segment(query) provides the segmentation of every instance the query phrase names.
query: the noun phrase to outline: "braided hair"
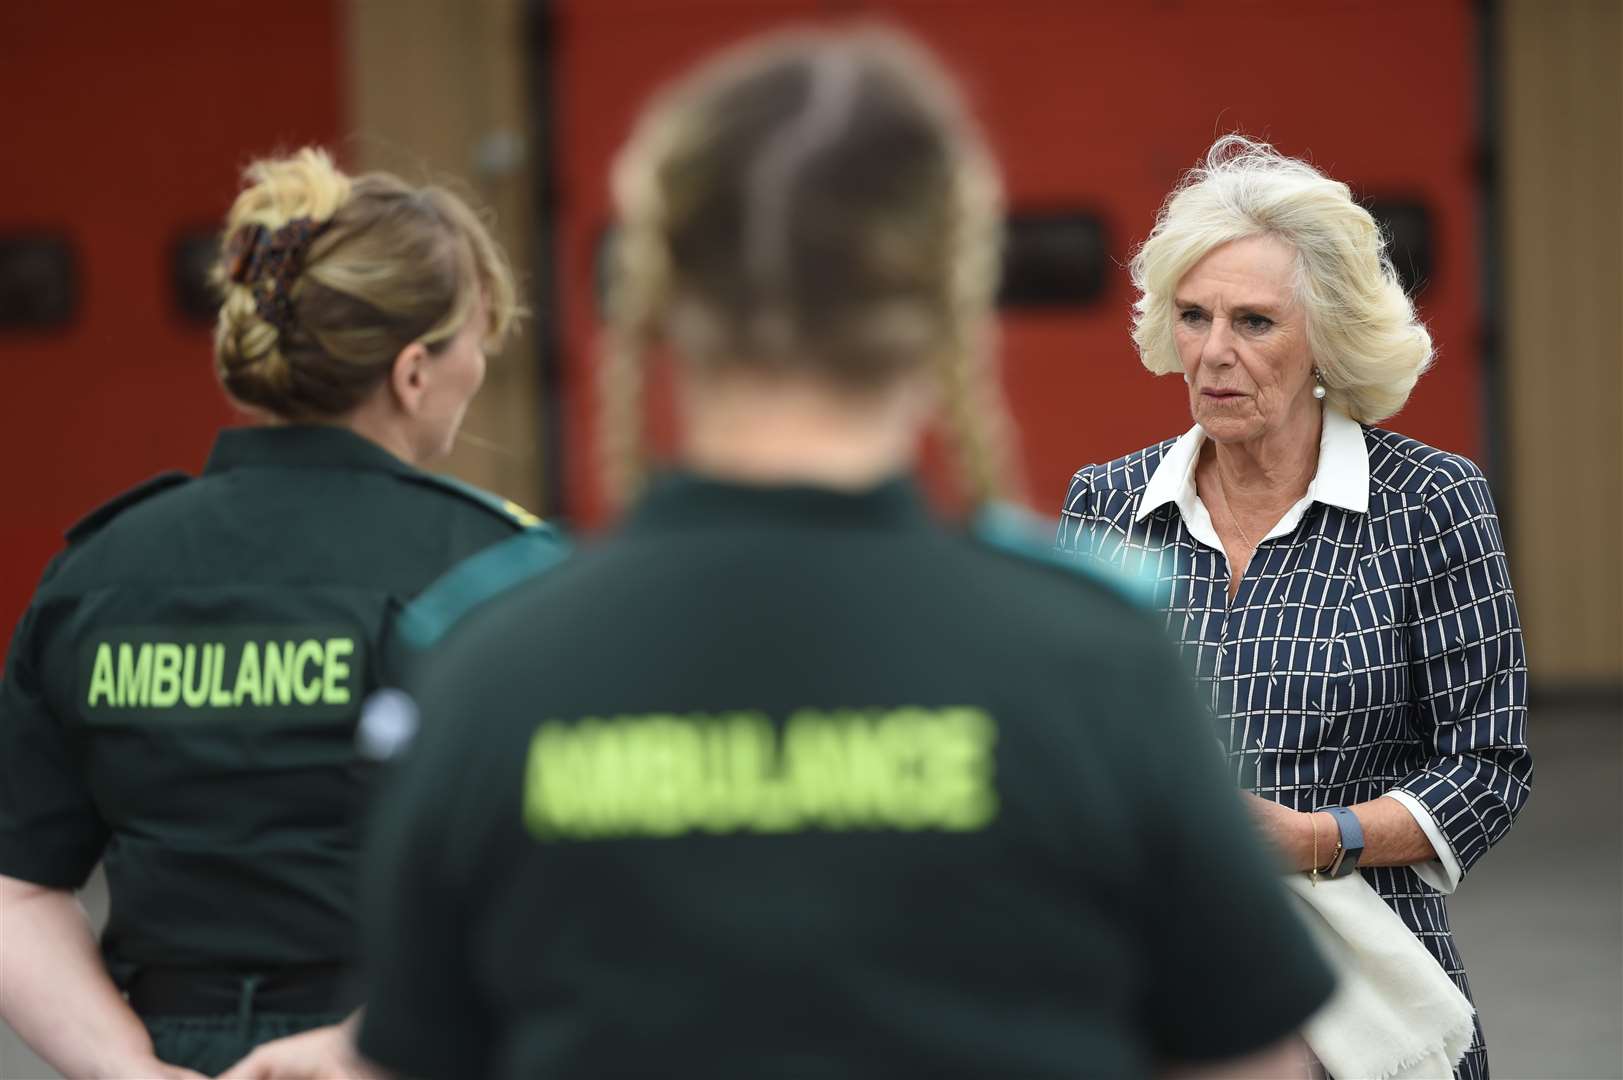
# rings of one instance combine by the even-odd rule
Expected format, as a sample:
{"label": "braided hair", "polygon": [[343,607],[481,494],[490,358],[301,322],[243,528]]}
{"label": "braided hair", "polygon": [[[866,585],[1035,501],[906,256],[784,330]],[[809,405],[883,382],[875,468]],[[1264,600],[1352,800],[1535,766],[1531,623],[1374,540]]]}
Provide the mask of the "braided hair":
{"label": "braided hair", "polygon": [[648,108],[616,163],[611,183],[619,220],[609,286],[609,321],[602,375],[604,461],[610,494],[622,503],[638,485],[644,468],[642,397],[646,354],[658,340],[670,341],[685,362],[714,370],[737,366],[816,374],[845,389],[875,389],[931,365],[940,384],[963,487],[974,503],[995,498],[1006,475],[1008,438],[990,360],[989,338],[1000,242],[1001,190],[994,168],[949,79],[923,50],[895,33],[867,29],[841,33],[795,32],[736,48],[663,93]]}
{"label": "braided hair", "polygon": [[328,419],[350,412],[385,379],[399,351],[416,341],[435,351],[448,344],[485,296],[488,310],[487,343],[493,349],[507,337],[518,313],[512,271],[483,222],[458,195],[437,187],[416,188],[387,173],[372,173],[354,179],[339,171],[325,152],[309,147],[290,156],[254,162],[227,219],[221,258],[212,275],[223,296],[215,333],[215,365],[224,389],[238,402],[290,420]]}

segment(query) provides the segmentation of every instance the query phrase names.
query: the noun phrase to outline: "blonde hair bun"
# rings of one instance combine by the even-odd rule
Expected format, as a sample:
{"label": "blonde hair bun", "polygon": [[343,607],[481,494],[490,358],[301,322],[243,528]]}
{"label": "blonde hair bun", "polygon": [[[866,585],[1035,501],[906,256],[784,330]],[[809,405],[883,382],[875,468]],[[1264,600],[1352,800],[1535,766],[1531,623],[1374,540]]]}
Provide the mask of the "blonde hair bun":
{"label": "blonde hair bun", "polygon": [[399,352],[414,341],[441,348],[469,317],[481,292],[487,298],[489,345],[495,348],[508,334],[518,311],[511,268],[480,217],[458,196],[439,187],[414,187],[388,173],[346,176],[324,149],[309,147],[287,156],[257,160],[244,171],[245,186],[226,217],[221,259],[211,275],[223,295],[215,332],[216,372],[228,394],[238,402],[292,420],[331,418],[352,411],[383,379]]}

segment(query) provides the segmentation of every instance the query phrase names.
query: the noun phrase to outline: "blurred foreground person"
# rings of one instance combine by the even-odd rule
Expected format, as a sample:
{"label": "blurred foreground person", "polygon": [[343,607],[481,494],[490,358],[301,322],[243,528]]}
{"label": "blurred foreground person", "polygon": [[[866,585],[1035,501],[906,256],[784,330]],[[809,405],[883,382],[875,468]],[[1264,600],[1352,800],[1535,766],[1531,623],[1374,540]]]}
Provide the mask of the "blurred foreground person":
{"label": "blurred foreground person", "polygon": [[[1444,901],[1463,876],[1508,830],[1529,793],[1533,766],[1526,742],[1527,673],[1520,625],[1492,497],[1480,469],[1466,459],[1377,426],[1401,408],[1432,357],[1431,340],[1393,271],[1379,227],[1345,185],[1263,144],[1228,135],[1169,197],[1131,269],[1139,291],[1133,334],[1146,368],[1183,375],[1194,426],[1186,434],[1075,474],[1063,511],[1060,546],[1158,578],[1168,623],[1197,668],[1246,803],[1289,870],[1355,880],[1303,893],[1322,910],[1328,898],[1363,891],[1372,917],[1351,928],[1349,946],[1376,954],[1408,949],[1413,971],[1392,974],[1423,981],[1397,995],[1410,1015],[1428,977],[1469,992]],[[1463,1018],[1444,1040],[1462,1078],[1487,1077],[1486,1050],[1465,1002]],[[1368,1060],[1356,1054],[1343,1065],[1367,1076]]]}
{"label": "blurred foreground person", "polygon": [[[111,501],[74,526],[15,634],[0,697],[0,1012],[41,1056],[70,1077],[157,1077],[219,1072],[265,1041],[252,1069],[333,1076],[357,1067],[341,1020],[358,1004],[346,972],[355,955],[353,872],[369,768],[355,748],[360,701],[387,676],[399,608],[465,556],[542,551],[552,542],[522,510],[417,468],[446,454],[485,372],[485,349],[505,336],[515,311],[511,274],[486,229],[458,197],[379,174],[347,178],[318,150],[255,164],[226,224],[215,360],[225,391],[263,423],[221,432],[201,478],[167,473]],[[112,907],[100,952],[73,894],[104,859]]]}
{"label": "blurred foreground person", "polygon": [[1286,1037],[1327,995],[1331,978],[1288,906],[1225,781],[1198,703],[1155,619],[1106,585],[1041,559],[937,527],[908,477],[927,424],[944,409],[974,502],[990,500],[999,475],[987,353],[1001,208],[995,175],[949,84],[931,61],[895,36],[863,33],[780,37],[725,55],[659,98],[643,118],[614,171],[621,228],[606,385],[619,478],[635,482],[640,469],[638,388],[645,351],[662,342],[677,353],[682,468],[648,483],[618,534],[563,568],[498,600],[449,636],[417,689],[423,731],[385,797],[366,897],[370,992],[359,1045],[368,1057],[411,1076],[1145,1075],[1166,1064],[1234,1060],[1254,1076],[1293,1066]]}

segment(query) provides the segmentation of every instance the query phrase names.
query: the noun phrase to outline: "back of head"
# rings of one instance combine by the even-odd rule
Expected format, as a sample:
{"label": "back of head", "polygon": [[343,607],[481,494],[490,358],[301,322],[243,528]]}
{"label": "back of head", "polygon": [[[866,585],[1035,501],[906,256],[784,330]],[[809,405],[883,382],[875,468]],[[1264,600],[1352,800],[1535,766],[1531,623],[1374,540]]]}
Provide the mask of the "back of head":
{"label": "back of head", "polygon": [[973,401],[996,282],[1001,202],[997,177],[950,80],[924,51],[892,32],[862,30],[854,32],[793,32],[737,48],[706,64],[653,100],[615,166],[612,186],[621,224],[611,287],[611,348],[607,366],[608,422],[617,486],[633,481],[639,467],[640,403],[636,394],[644,348],[655,338],[667,338],[686,363],[708,370],[746,369],[816,376],[843,390],[867,391],[935,363],[965,456],[971,491],[982,497],[993,485],[989,432]]}
{"label": "back of head", "polygon": [[481,293],[487,299],[488,338],[497,343],[508,334],[516,312],[513,277],[503,255],[476,213],[458,196],[439,187],[413,187],[387,173],[373,173],[352,178],[339,171],[324,151],[306,148],[290,156],[257,161],[246,170],[247,185],[228,214],[222,260],[213,273],[224,295],[215,332],[216,368],[224,388],[237,402],[291,421],[318,421],[340,417],[357,407],[385,379],[400,350],[417,341],[434,351],[445,346],[473,312]]}

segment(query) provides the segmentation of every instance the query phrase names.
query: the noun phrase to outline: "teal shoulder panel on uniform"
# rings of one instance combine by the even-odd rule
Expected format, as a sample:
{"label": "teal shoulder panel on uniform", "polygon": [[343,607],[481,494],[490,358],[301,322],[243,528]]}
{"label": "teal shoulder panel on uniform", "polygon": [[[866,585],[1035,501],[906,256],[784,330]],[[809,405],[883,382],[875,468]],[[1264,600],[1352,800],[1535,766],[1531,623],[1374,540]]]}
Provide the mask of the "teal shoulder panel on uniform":
{"label": "teal shoulder panel on uniform", "polygon": [[122,512],[157,493],[190,481],[193,477],[179,470],[170,470],[157,475],[127,490],[88,513],[66,531],[65,538],[70,544],[78,542],[100,530]]}
{"label": "teal shoulder panel on uniform", "polygon": [[492,546],[458,563],[406,605],[396,623],[396,634],[401,643],[414,650],[426,650],[438,642],[453,626],[479,606],[511,588],[554,567],[568,555],[571,547],[554,529],[540,524]]}
{"label": "teal shoulder panel on uniform", "polygon": [[528,530],[544,528],[544,524],[541,519],[517,503],[450,476],[420,471],[414,471],[399,474],[403,479],[449,492],[494,514],[517,529]]}
{"label": "teal shoulder panel on uniform", "polygon": [[1093,582],[1136,606],[1154,608],[1154,584],[1109,565],[1079,559],[1057,549],[1053,544],[1054,526],[1029,511],[1011,504],[993,503],[977,513],[972,523],[971,534],[979,542],[998,551],[1041,564],[1054,567]]}

